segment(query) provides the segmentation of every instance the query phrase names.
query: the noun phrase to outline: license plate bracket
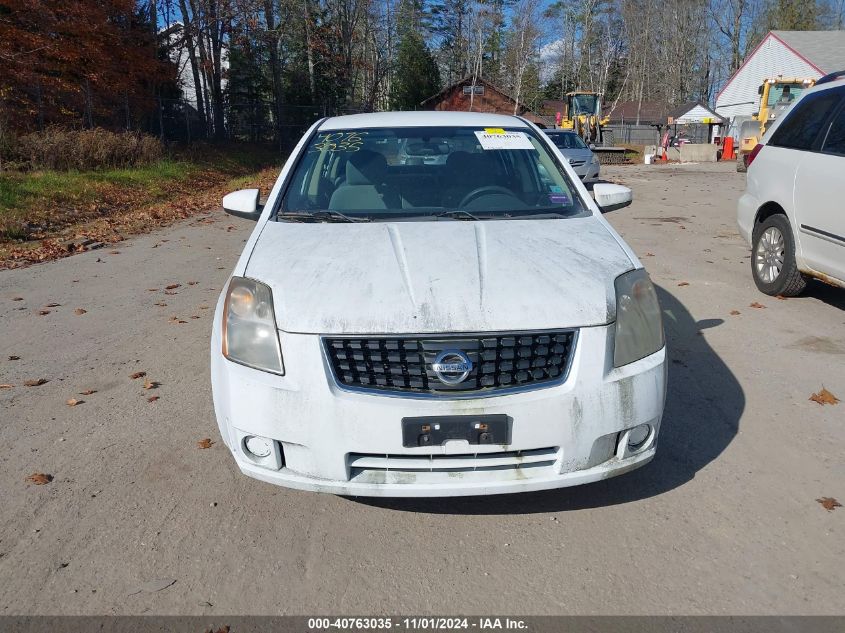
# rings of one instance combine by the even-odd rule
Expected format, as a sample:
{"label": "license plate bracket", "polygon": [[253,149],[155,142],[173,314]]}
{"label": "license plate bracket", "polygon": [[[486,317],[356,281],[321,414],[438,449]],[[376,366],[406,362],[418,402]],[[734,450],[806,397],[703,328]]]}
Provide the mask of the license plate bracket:
{"label": "license plate bracket", "polygon": [[497,444],[507,445],[511,443],[511,418],[504,414],[487,414],[483,415],[465,415],[408,417],[402,418],[403,447],[438,446],[450,440],[467,440],[470,445]]}

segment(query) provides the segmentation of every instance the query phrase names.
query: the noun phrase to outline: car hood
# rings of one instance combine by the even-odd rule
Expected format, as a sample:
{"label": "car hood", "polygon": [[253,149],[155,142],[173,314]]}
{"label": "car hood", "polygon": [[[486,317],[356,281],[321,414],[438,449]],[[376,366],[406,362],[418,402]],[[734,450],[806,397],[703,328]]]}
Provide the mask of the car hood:
{"label": "car hood", "polygon": [[582,160],[588,162],[592,159],[592,151],[589,149],[562,149],[560,150],[564,157],[570,160]]}
{"label": "car hood", "polygon": [[246,276],[266,283],[272,288],[278,327],[287,332],[335,334],[375,334],[501,331],[545,329],[606,324],[615,319],[614,277],[634,267],[624,250],[598,219],[592,217],[557,220],[447,221],[348,223],[305,223],[267,222],[247,263]]}

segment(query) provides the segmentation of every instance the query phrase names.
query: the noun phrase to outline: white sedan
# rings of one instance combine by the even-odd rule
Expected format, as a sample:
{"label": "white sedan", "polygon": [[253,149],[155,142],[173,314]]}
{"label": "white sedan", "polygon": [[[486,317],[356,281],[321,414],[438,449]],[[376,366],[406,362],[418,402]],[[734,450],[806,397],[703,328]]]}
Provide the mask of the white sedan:
{"label": "white sedan", "polygon": [[[654,457],[663,412],[666,384],[666,356],[660,309],[655,288],[635,255],[603,218],[600,211],[630,205],[631,190],[617,185],[597,183],[593,200],[555,146],[532,124],[517,117],[477,113],[418,112],[354,115],[320,120],[293,150],[263,208],[256,189],[229,193],[222,205],[229,213],[258,221],[217,304],[211,346],[212,393],[221,436],[244,474],[278,485],[345,495],[380,496],[443,496],[493,494],[556,488],[606,479],[644,465]],[[434,162],[402,160],[408,147],[431,149],[446,157]]]}

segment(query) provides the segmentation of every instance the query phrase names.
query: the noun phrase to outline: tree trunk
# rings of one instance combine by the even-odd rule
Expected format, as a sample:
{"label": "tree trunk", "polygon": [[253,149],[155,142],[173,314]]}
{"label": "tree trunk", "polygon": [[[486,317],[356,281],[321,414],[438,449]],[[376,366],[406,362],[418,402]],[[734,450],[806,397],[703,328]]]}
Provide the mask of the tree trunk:
{"label": "tree trunk", "polygon": [[185,46],[188,52],[194,85],[196,105],[197,112],[199,116],[202,131],[203,135],[207,126],[206,112],[204,103],[203,84],[200,75],[200,70],[196,53],[195,42],[199,37],[194,38],[195,29],[185,0],[179,0],[179,3],[183,19],[183,33]]}

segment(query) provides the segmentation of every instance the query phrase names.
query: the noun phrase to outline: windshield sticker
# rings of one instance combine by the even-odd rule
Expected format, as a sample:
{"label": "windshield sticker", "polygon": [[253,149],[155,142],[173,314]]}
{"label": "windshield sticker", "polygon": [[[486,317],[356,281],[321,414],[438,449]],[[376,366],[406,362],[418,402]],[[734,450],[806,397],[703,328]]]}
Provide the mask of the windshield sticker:
{"label": "windshield sticker", "polygon": [[527,136],[522,132],[505,132],[501,134],[490,134],[488,130],[474,132],[484,150],[533,150],[534,148]]}
{"label": "windshield sticker", "polygon": [[570,205],[571,201],[569,197],[564,193],[556,193],[552,194],[549,194],[549,199],[552,204]]}
{"label": "windshield sticker", "polygon": [[505,130],[501,128],[485,128],[484,131],[486,134],[493,135],[503,135],[505,134]]}
{"label": "windshield sticker", "polygon": [[321,134],[312,148],[314,151],[343,152],[356,152],[360,150],[364,140],[362,136],[367,134],[367,132],[355,131],[350,132],[342,132]]}

